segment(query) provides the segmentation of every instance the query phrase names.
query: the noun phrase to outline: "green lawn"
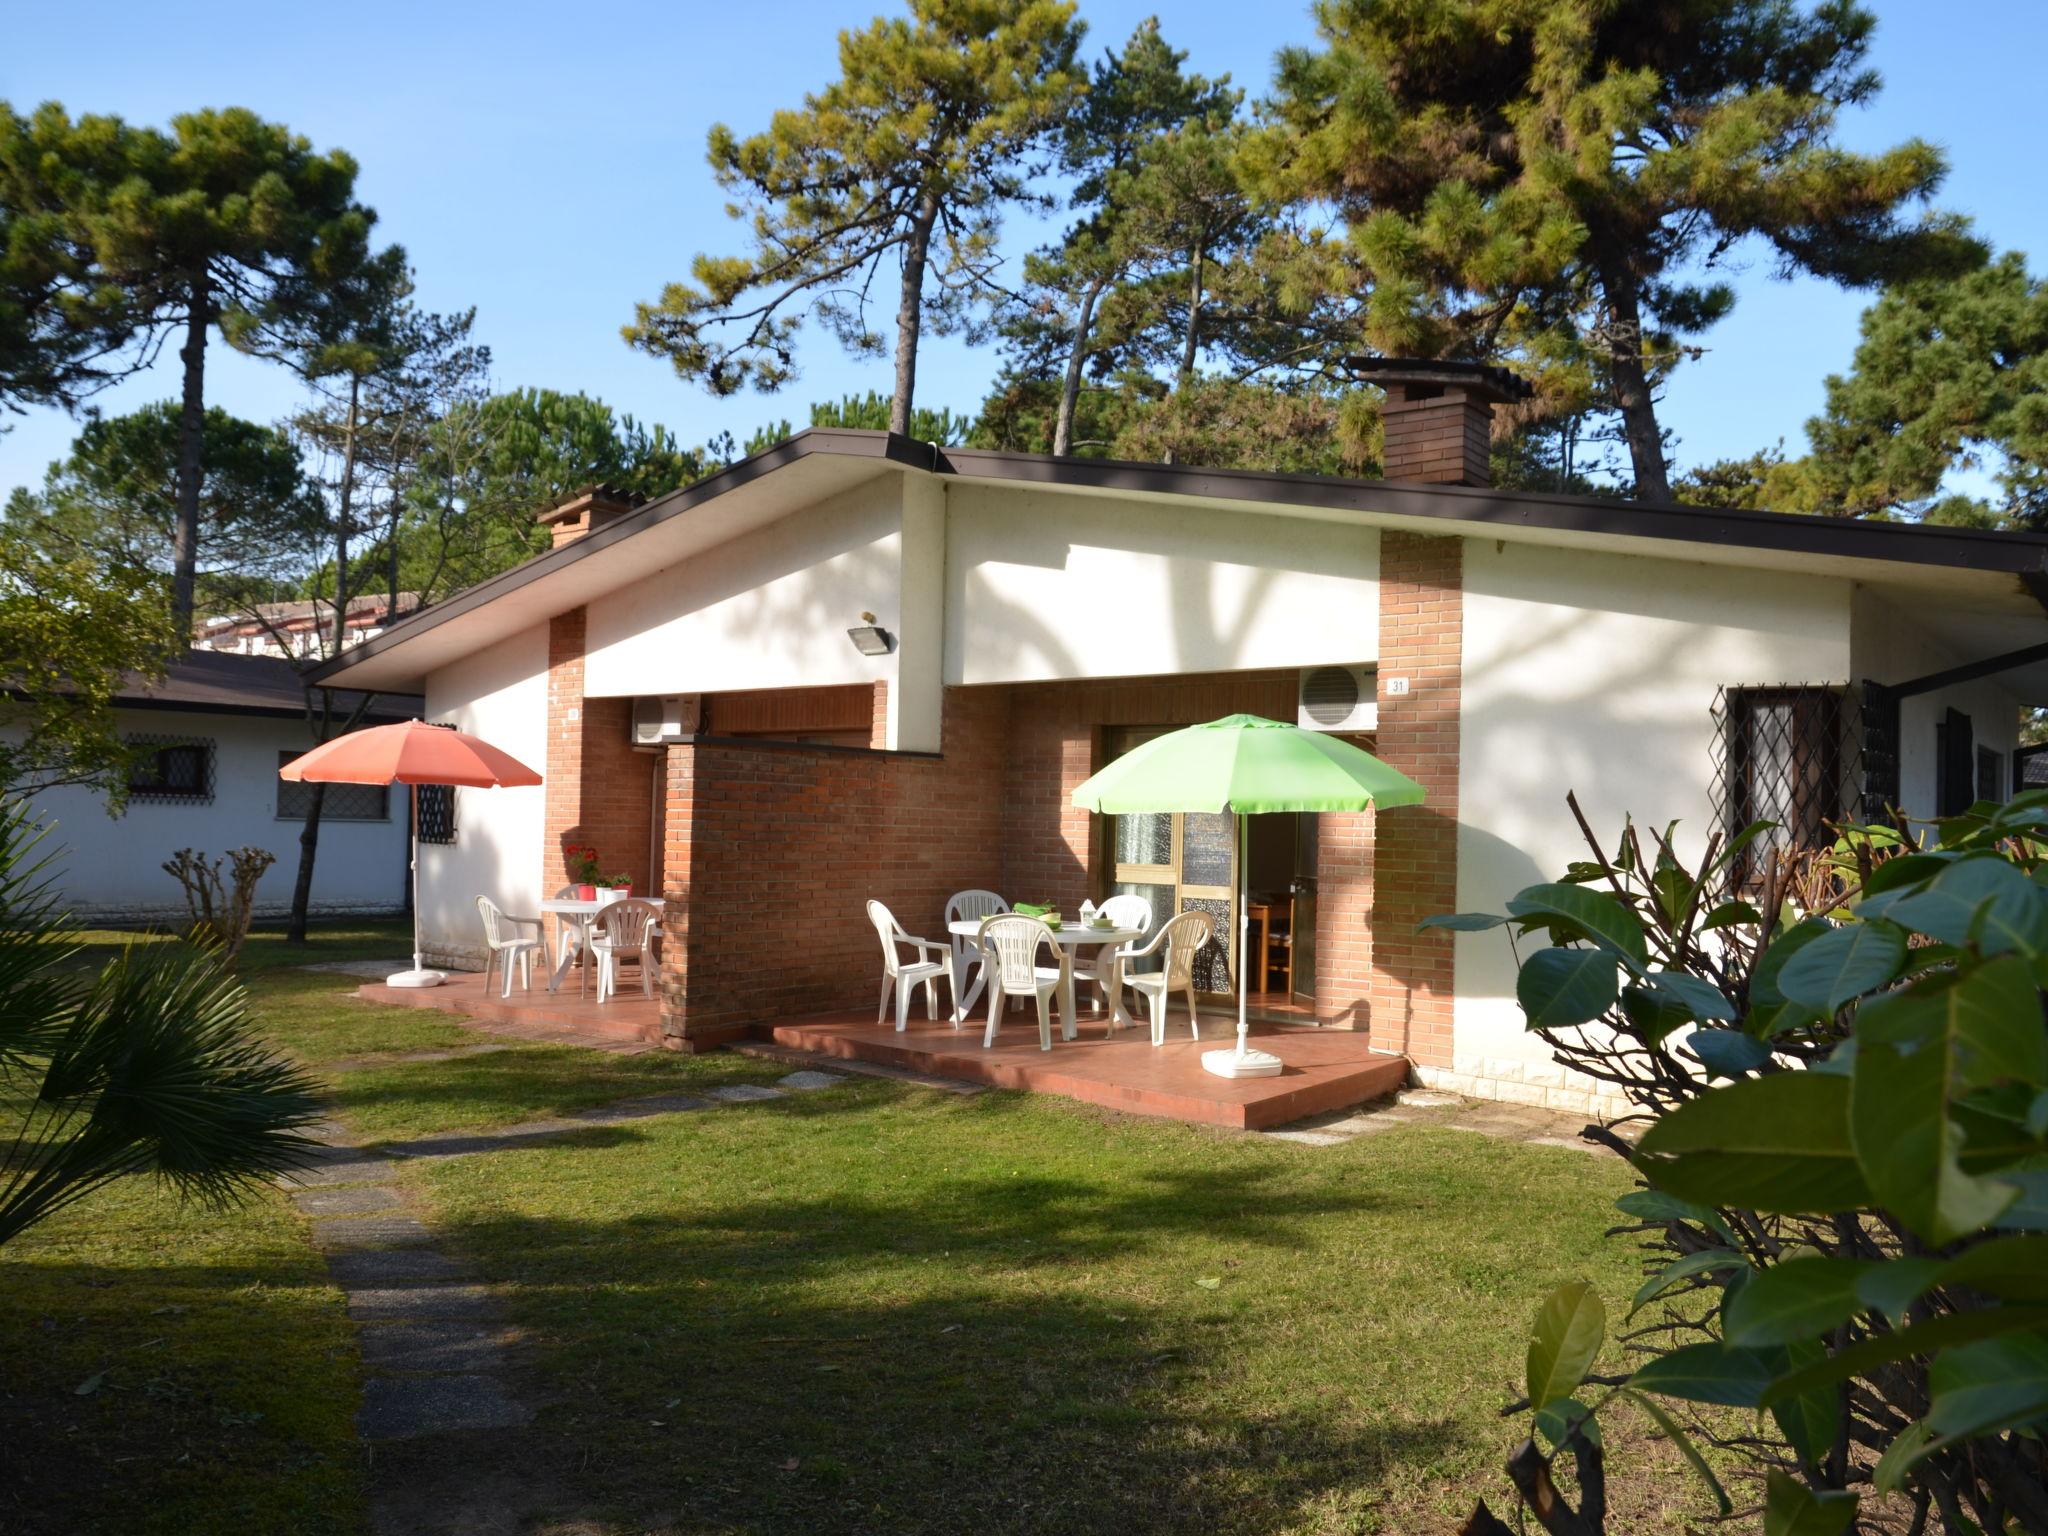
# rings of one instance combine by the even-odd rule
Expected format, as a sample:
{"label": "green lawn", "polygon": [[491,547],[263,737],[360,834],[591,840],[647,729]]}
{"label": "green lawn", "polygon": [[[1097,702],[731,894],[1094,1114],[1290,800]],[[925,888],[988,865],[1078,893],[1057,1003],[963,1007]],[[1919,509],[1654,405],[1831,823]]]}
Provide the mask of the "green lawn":
{"label": "green lawn", "polygon": [[[1512,1427],[1496,1415],[1519,1376],[1528,1317],[1549,1285],[1585,1274],[1619,1312],[1636,1278],[1629,1251],[1599,1238],[1626,1170],[1579,1153],[1415,1126],[1316,1149],[999,1093],[967,1098],[856,1078],[823,1093],[610,1126],[552,1143],[408,1168],[406,1178],[534,1338],[532,1393],[564,1531],[623,1532],[1325,1532],[1454,1530],[1478,1491],[1501,1500]],[[0,1422],[18,1485],[0,1492],[0,1529],[56,1486],[73,1491],[67,1517],[26,1530],[359,1532],[364,1464],[349,1442],[357,1372],[343,1316],[289,1206],[271,1197],[227,1216],[178,1212],[140,1184],[59,1217],[0,1256]],[[781,1069],[742,1057],[609,1057],[527,1045],[459,1060],[356,1065],[331,1075],[337,1111],[367,1140],[518,1120],[629,1094],[775,1076]],[[434,1014],[356,1004],[350,977],[285,969],[303,955],[264,940],[244,967],[272,1036],[311,1065],[476,1042]],[[1700,1507],[1671,1453],[1614,1423],[1616,1529],[1668,1529]],[[396,930],[363,927],[320,938],[318,956],[396,954]]]}

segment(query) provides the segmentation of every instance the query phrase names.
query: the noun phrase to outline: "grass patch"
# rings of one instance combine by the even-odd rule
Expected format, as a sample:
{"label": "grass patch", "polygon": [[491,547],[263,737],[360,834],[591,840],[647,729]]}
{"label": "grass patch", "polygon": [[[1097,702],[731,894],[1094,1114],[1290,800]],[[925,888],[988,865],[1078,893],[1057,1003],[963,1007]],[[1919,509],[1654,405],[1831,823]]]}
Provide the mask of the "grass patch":
{"label": "grass patch", "polygon": [[[858,1079],[826,1093],[639,1123],[517,1153],[415,1168],[408,1175],[538,1339],[550,1398],[541,1430],[574,1449],[576,1514],[606,1530],[1110,1532],[1356,1532],[1455,1529],[1481,1490],[1500,1503],[1512,1428],[1496,1415],[1520,1377],[1528,1317],[1547,1287],[1584,1274],[1619,1304],[1636,1281],[1627,1249],[1600,1239],[1608,1201],[1629,1183],[1619,1164],[1457,1132],[1400,1128],[1325,1150],[1100,1114],[1056,1101],[997,1093],[964,1099]],[[1664,1448],[1640,1445],[1615,1421],[1617,1529],[1673,1529],[1700,1505]]]}
{"label": "grass patch", "polygon": [[100,1192],[13,1240],[0,1253],[0,1402],[0,1529],[36,1536],[95,1531],[142,1533],[236,1532],[240,1536],[346,1536],[363,1528],[360,1463],[353,1423],[358,1397],[354,1342],[341,1301],[283,1196],[269,1191],[250,1205],[222,1213],[183,1205],[138,1177]]}

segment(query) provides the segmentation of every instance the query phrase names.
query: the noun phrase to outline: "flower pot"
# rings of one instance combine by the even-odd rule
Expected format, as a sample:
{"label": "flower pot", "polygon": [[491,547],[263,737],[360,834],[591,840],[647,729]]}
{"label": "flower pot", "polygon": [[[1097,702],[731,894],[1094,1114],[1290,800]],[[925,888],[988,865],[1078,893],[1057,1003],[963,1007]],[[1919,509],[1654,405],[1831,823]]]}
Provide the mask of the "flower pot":
{"label": "flower pot", "polygon": [[596,889],[593,885],[579,883],[576,888],[577,892],[577,899],[584,901],[592,901],[596,899]]}
{"label": "flower pot", "polygon": [[616,898],[621,899],[629,899],[633,893],[632,887],[628,884],[621,884],[613,887]]}

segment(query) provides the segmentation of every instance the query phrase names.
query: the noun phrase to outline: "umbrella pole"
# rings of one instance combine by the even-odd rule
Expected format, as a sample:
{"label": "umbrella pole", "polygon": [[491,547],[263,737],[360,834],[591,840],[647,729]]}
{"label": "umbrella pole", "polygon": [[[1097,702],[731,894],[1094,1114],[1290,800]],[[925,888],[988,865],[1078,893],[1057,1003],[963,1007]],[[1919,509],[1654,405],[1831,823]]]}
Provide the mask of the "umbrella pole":
{"label": "umbrella pole", "polygon": [[1248,1048],[1248,972],[1250,961],[1248,950],[1249,919],[1248,912],[1248,817],[1239,812],[1238,864],[1239,872],[1238,1013],[1237,1026],[1237,1053],[1241,1058]]}
{"label": "umbrella pole", "polygon": [[409,826],[410,834],[410,861],[411,903],[413,908],[415,932],[414,936],[413,967],[415,973],[424,970],[421,937],[421,914],[419,898],[418,854],[419,845],[418,784],[409,786],[410,806]]}

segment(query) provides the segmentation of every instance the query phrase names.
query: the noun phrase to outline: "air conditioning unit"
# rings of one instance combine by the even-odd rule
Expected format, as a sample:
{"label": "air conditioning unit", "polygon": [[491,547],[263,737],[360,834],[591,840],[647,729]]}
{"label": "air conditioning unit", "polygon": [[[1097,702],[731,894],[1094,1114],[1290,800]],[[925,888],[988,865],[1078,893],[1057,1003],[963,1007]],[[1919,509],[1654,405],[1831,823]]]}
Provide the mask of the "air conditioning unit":
{"label": "air conditioning unit", "polygon": [[1377,729],[1377,669],[1370,666],[1331,665],[1303,669],[1298,678],[1297,725],[1303,729],[1347,733],[1367,733]]}
{"label": "air conditioning unit", "polygon": [[635,746],[660,746],[689,740],[699,732],[702,717],[701,694],[639,697],[634,700],[632,720],[632,741]]}

